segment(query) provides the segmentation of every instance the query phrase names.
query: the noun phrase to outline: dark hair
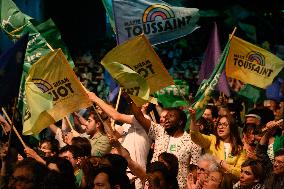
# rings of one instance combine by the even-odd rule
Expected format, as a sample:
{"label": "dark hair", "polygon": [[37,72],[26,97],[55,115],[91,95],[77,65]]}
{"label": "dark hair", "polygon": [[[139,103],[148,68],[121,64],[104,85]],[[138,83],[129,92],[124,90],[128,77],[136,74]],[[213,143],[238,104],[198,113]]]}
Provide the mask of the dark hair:
{"label": "dark hair", "polygon": [[58,140],[57,140],[53,138],[48,138],[41,140],[39,144],[40,147],[43,143],[49,143],[51,147],[51,152],[53,152],[57,154],[58,154],[59,150],[59,144]]}
{"label": "dark hair", "polygon": [[214,131],[213,124],[209,124],[211,123],[204,118],[205,117],[200,117],[196,122],[196,123],[200,123],[199,124],[204,126],[204,129],[199,131],[201,132],[200,133],[207,135],[212,134]]}
{"label": "dark hair", "polygon": [[92,147],[90,142],[87,138],[83,137],[73,137],[71,142],[72,144],[73,145],[79,147],[81,152],[80,157],[86,157],[91,156],[91,151]]}
{"label": "dark hair", "polygon": [[32,178],[34,186],[35,189],[40,188],[41,184],[43,183],[43,179],[44,177],[48,172],[48,171],[47,167],[43,164],[31,158],[27,158],[23,160],[18,162],[17,163],[14,169],[14,170],[22,168],[30,170],[31,175],[32,173]]}
{"label": "dark hair", "polygon": [[178,158],[173,154],[165,152],[161,153],[158,157],[158,158],[162,158],[168,165],[167,167],[168,167],[169,172],[173,174],[176,177],[178,173]]}
{"label": "dark hair", "polygon": [[[235,122],[234,118],[230,115],[225,115],[227,116],[222,116],[218,118],[217,125],[219,124],[219,123],[222,118],[226,118],[228,122],[230,131],[230,142],[232,149],[231,153],[232,153],[233,157],[234,156],[238,154],[242,148],[242,143],[239,134],[238,127]],[[215,149],[218,149],[220,146],[220,141],[222,139],[218,136],[217,131],[218,126],[215,127],[215,132],[216,140]]]}
{"label": "dark hair", "polygon": [[252,123],[246,123],[244,126],[243,131],[241,131],[245,134],[246,134],[252,130],[254,131],[254,134],[256,129],[256,124]]}
{"label": "dark hair", "polygon": [[70,180],[62,174],[53,170],[50,170],[45,176],[43,180],[42,189],[75,189],[77,188],[75,182],[75,177],[74,180]]}
{"label": "dark hair", "polygon": [[190,172],[196,170],[197,170],[198,166],[194,164],[189,164],[188,168],[188,172],[189,170]]}
{"label": "dark hair", "polygon": [[261,162],[260,161],[249,158],[250,159],[248,159],[242,163],[241,167],[248,167],[248,165],[251,169],[254,175],[255,179],[257,179],[260,181],[258,182],[263,182],[263,181],[265,177],[265,173]]}
{"label": "dark hair", "polygon": [[167,185],[169,189],[177,189],[179,188],[177,180],[175,176],[170,173],[167,167],[164,163],[158,161],[151,163],[147,169],[146,174],[158,172],[162,173],[163,176],[165,181],[166,181],[166,185]]}
{"label": "dark hair", "polygon": [[80,157],[84,157],[82,156],[81,155],[83,154],[81,149],[77,146],[71,145],[67,145],[63,147],[59,150],[59,154],[61,154],[68,151],[73,155],[73,159],[74,157],[75,159]]}
{"label": "dark hair", "polygon": [[94,179],[101,173],[105,173],[108,177],[108,181],[111,187],[112,188],[116,187],[114,186],[117,185],[121,186],[119,187],[124,189],[124,187],[122,185],[122,181],[120,180],[121,176],[115,171],[110,167],[101,167],[97,169],[96,169],[94,173]]}
{"label": "dark hair", "polygon": [[102,159],[106,159],[110,162],[112,171],[116,173],[117,176],[116,176],[119,181],[120,187],[122,188],[129,189],[131,188],[130,181],[127,175],[126,176],[126,171],[128,164],[127,160],[122,156],[117,154],[105,154],[102,158]]}
{"label": "dark hair", "polygon": [[207,104],[206,109],[210,109],[211,110],[212,118],[218,118],[218,108],[214,105],[208,105]]}
{"label": "dark hair", "polygon": [[47,166],[51,163],[57,164],[55,165],[58,167],[60,174],[62,174],[64,178],[68,179],[71,182],[75,182],[74,171],[72,164],[67,159],[59,157],[50,157],[46,159],[46,164]]}
{"label": "dark hair", "polygon": [[83,172],[84,178],[85,178],[86,188],[93,188],[93,186],[95,175],[94,176],[95,171],[98,167],[97,165],[96,168],[90,158],[86,158],[88,159],[83,159],[81,164],[81,168]]}
{"label": "dark hair", "polygon": [[106,154],[101,158],[106,159],[110,162],[110,163],[113,169],[119,173],[124,174],[126,174],[126,171],[128,164],[127,160],[122,156],[117,154]]}

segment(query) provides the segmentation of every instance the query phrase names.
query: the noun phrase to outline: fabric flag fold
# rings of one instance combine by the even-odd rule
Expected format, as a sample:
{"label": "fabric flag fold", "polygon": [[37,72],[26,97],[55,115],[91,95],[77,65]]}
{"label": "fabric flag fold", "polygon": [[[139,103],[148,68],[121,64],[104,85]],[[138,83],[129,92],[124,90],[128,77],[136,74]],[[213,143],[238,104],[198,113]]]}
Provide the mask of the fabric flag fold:
{"label": "fabric flag fold", "polygon": [[[0,18],[1,28],[9,37],[13,39],[17,39],[25,33],[29,32],[29,40],[28,45],[26,50],[26,54],[24,62],[24,66],[21,81],[19,97],[18,104],[18,108],[23,112],[25,93],[25,89],[24,85],[26,80],[26,78],[32,65],[44,55],[51,51],[51,50],[47,41],[44,37],[46,37],[49,39],[54,39],[52,45],[56,43],[56,45],[52,48],[58,48],[63,46],[56,46],[60,43],[56,40],[60,40],[58,32],[57,35],[54,30],[55,28],[49,19],[47,22],[42,23],[42,25],[34,25],[35,21],[33,18],[21,12],[16,5],[12,0],[0,0]],[[51,27],[50,31],[47,31],[47,26]],[[73,61],[69,63],[74,67]],[[41,29],[42,35],[37,29]],[[68,57],[68,61],[72,58]]]}
{"label": "fabric flag fold", "polygon": [[226,73],[228,77],[234,78],[239,80],[245,83],[264,89],[272,83],[274,78],[278,75],[283,68],[284,64],[284,61],[279,58],[273,54],[259,47],[241,39],[236,37],[232,37],[231,47],[228,56],[226,66]]}
{"label": "fabric flag fold", "polygon": [[[106,66],[106,65],[114,63],[112,62],[117,62],[126,66],[136,72],[141,76],[145,78],[150,88],[150,95],[157,91],[163,88],[174,84],[172,77],[171,77],[158,56],[145,36],[142,34],[116,47],[106,54],[104,58],[101,61],[102,65]],[[109,73],[113,76],[113,73]],[[132,80],[128,80],[129,82]]]}
{"label": "fabric flag fold", "polygon": [[113,31],[115,31],[115,26],[113,13],[112,0],[102,0],[102,2],[106,11],[106,13],[109,19],[111,27],[113,28]]}
{"label": "fabric flag fold", "polygon": [[102,60],[102,64],[104,67],[119,84],[121,88],[127,92],[137,105],[141,105],[145,103],[149,99],[149,95],[150,91],[147,81],[140,75],[139,74],[128,67],[124,65],[117,62],[111,62],[105,63]]}
{"label": "fabric flag fold", "polygon": [[175,84],[176,85],[171,85],[167,87],[162,89],[159,91],[155,93],[155,96],[160,103],[166,108],[173,107],[177,107],[186,106],[190,103],[185,98],[189,96],[189,87],[186,81],[180,80],[174,80]]}
{"label": "fabric flag fold", "polygon": [[[195,96],[192,106],[196,111],[196,119],[199,119],[202,115],[210,98],[211,98],[212,93],[215,89],[216,86],[225,67],[227,57],[230,47],[230,41],[228,41],[219,60],[219,62],[215,67],[211,75],[208,80],[203,80],[203,82],[200,86]],[[189,124],[187,124],[185,130],[188,130],[189,128]]]}
{"label": "fabric flag fold", "polygon": [[23,124],[23,135],[36,135],[40,133],[43,129],[47,127],[51,124],[55,122],[55,120],[48,114],[47,110],[51,109],[53,106],[53,96],[47,93],[43,93],[33,82],[27,82],[25,86],[26,88],[26,100],[27,104],[25,112],[25,116]]}
{"label": "fabric flag fold", "polygon": [[172,6],[163,1],[159,0],[112,0],[113,12],[117,38],[117,43],[119,44],[123,43],[123,42],[143,33],[146,35],[149,40],[153,45],[165,42],[176,39],[182,37],[191,33],[199,27],[196,24],[199,18],[199,10],[195,8],[189,8]]}
{"label": "fabric flag fold", "polygon": [[0,106],[4,106],[10,103],[12,99],[17,97],[19,93],[20,83],[21,79],[21,75],[23,71],[23,66],[26,49],[28,41],[28,34],[26,34],[20,38],[15,44],[15,45],[2,54],[1,53],[0,60],[0,89],[1,87],[0,96]]}
{"label": "fabric flag fold", "polygon": [[[219,38],[218,33],[217,24],[214,22],[213,30],[210,38],[206,50],[204,54],[204,58],[200,68],[199,75],[198,84],[201,84],[204,79],[208,79],[211,73],[213,72],[214,68],[218,63],[219,58],[221,54],[221,50]],[[220,77],[218,84],[216,88],[219,91],[223,93],[227,96],[230,96],[230,90],[227,81],[225,73],[225,71],[223,71]]]}
{"label": "fabric flag fold", "polygon": [[[44,93],[49,94],[53,96],[53,107],[46,112],[55,120],[53,121],[58,121],[69,114],[80,109],[86,108],[92,105],[92,103],[89,99],[88,96],[76,76],[63,53],[61,49],[57,49],[44,56],[37,62],[33,65],[31,69],[27,78],[27,82],[32,82]],[[24,118],[29,114],[25,110],[25,114]]]}

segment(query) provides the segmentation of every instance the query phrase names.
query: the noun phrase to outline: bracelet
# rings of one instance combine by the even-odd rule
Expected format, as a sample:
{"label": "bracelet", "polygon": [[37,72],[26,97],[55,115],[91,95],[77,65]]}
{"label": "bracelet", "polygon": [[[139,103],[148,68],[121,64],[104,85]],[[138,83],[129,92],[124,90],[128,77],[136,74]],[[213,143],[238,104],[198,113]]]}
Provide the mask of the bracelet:
{"label": "bracelet", "polygon": [[221,160],[220,163],[219,162],[221,169],[224,161],[224,160]]}

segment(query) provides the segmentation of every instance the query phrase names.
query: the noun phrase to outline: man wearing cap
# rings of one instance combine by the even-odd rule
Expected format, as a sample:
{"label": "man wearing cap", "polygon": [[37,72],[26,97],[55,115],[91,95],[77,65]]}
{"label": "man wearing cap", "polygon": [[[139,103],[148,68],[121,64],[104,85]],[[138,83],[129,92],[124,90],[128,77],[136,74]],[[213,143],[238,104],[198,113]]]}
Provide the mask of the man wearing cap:
{"label": "man wearing cap", "polygon": [[248,124],[254,124],[256,126],[255,129],[255,138],[258,142],[261,138],[261,135],[260,137],[262,127],[261,122],[261,118],[259,115],[255,114],[250,113],[252,114],[248,114],[244,117],[246,117],[245,122],[246,126]]}
{"label": "man wearing cap", "polygon": [[251,123],[256,125],[257,127],[260,126],[261,122],[261,117],[259,115],[255,114],[248,114],[244,117],[246,117],[246,119],[245,123],[247,124],[251,124]]}

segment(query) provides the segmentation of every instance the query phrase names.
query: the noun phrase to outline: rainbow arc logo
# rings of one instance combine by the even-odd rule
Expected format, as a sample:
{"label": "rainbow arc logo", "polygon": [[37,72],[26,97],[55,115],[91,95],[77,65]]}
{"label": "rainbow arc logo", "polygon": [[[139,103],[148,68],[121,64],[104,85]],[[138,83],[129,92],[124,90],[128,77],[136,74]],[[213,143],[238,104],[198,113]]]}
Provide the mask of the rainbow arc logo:
{"label": "rainbow arc logo", "polygon": [[255,51],[252,51],[248,53],[246,57],[248,61],[255,63],[262,66],[265,66],[265,57],[264,55],[260,53]]}
{"label": "rainbow arc logo", "polygon": [[173,11],[169,6],[162,4],[155,4],[150,6],[144,11],[143,16],[142,20],[144,22],[142,23],[151,22],[155,21],[155,19],[160,18],[162,18],[164,20],[172,18],[175,18],[175,15]]}
{"label": "rainbow arc logo", "polygon": [[46,81],[41,79],[32,79],[32,82],[44,93],[49,91],[53,89],[52,85]]}

